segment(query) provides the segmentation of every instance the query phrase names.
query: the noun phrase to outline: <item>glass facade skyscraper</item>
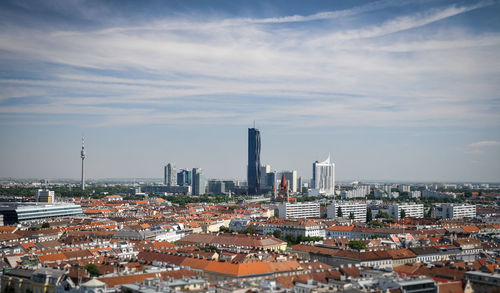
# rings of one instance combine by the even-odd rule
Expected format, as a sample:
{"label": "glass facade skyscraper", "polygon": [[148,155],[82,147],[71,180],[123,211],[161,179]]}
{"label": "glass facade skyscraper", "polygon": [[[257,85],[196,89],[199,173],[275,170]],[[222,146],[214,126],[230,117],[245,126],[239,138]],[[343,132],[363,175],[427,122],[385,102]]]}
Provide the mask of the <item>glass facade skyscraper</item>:
{"label": "glass facade skyscraper", "polygon": [[255,128],[248,128],[248,159],[247,174],[248,190],[248,194],[258,194],[260,191],[261,170],[260,169],[260,154],[261,144],[260,131]]}

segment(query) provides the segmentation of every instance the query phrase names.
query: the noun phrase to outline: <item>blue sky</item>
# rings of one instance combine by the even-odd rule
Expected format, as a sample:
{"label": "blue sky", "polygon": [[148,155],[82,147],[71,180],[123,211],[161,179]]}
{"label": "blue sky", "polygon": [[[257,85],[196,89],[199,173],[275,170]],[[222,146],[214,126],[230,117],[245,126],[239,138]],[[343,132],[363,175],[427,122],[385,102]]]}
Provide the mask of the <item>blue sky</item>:
{"label": "blue sky", "polygon": [[247,129],[256,120],[262,136],[262,160],[275,170],[296,169],[303,178],[311,178],[312,161],[324,159],[331,153],[339,180],[478,181],[500,181],[500,1],[410,1],[377,1],[1,1],[0,9],[0,177],[78,178],[80,137],[86,135],[88,157],[87,176],[91,178],[144,177],[161,177],[164,163],[173,162],[180,168],[202,167],[208,177],[245,178]]}

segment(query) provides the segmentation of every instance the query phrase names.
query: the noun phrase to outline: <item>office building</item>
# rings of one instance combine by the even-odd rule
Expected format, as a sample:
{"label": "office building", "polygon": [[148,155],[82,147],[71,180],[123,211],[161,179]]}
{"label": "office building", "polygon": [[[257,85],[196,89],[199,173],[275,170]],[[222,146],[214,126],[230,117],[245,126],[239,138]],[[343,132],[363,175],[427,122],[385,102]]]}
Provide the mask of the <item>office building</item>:
{"label": "office building", "polygon": [[271,168],[270,165],[265,165],[260,167],[260,188],[263,189],[267,189],[273,187],[267,185],[267,174],[271,172]]}
{"label": "office building", "polygon": [[191,186],[192,184],[192,172],[189,170],[181,169],[177,174],[177,185],[180,186]]}
{"label": "office building", "polygon": [[294,171],[284,171],[280,174],[282,175],[281,178],[284,175],[288,186],[290,191],[294,193],[297,192],[297,171],[293,170]]}
{"label": "office building", "polygon": [[226,193],[225,185],[224,181],[218,180],[209,180],[208,183],[208,193],[213,194],[222,194]]}
{"label": "office building", "polygon": [[319,218],[320,216],[320,204],[312,202],[296,203],[284,202],[278,205],[278,212],[279,218]]}
{"label": "office building", "polygon": [[36,190],[36,197],[35,195],[36,202],[40,202],[51,203],[55,201],[55,198],[54,191],[52,191],[45,189],[40,189]]}
{"label": "office building", "polygon": [[330,154],[325,161],[321,162],[317,161],[313,163],[312,186],[313,189],[317,189],[319,194],[329,196],[333,196],[335,191],[335,165],[330,160]]}
{"label": "office building", "polygon": [[139,194],[144,193],[161,195],[159,194],[166,194],[187,195],[191,195],[192,193],[192,187],[190,186],[176,186],[156,185],[146,185],[134,190],[132,194]]}
{"label": "office building", "polygon": [[456,198],[456,194],[451,192],[440,192],[428,190],[424,190],[422,194],[422,197],[427,198],[425,197],[443,198]]}
{"label": "office building", "polygon": [[403,204],[394,204],[389,206],[388,210],[388,214],[393,217],[399,220],[401,217],[401,211],[404,210],[405,216],[406,217],[419,218],[423,218],[424,214],[424,208],[423,204],[407,203]]}
{"label": "office building", "polygon": [[164,184],[168,186],[176,186],[177,184],[177,174],[176,169],[174,164],[168,163],[164,168]]}
{"label": "office building", "polygon": [[5,225],[9,225],[31,221],[41,220],[48,218],[54,218],[69,217],[84,214],[80,205],[68,203],[43,203],[25,202],[23,203],[0,203],[0,212],[3,216]]}
{"label": "office building", "polygon": [[463,218],[472,218],[476,217],[476,206],[468,204],[441,204],[433,207],[433,214],[434,218],[448,218],[452,219]]}
{"label": "office building", "polygon": [[266,186],[269,186],[267,187],[272,188],[274,184],[275,188],[276,187],[277,173],[274,171],[266,174]]}
{"label": "office building", "polygon": [[410,191],[408,195],[409,195],[410,198],[415,199],[419,199],[421,196],[421,191]]}
{"label": "office building", "polygon": [[206,190],[206,182],[202,169],[198,168],[193,168],[192,171],[192,194],[195,195],[201,195],[205,194]]}
{"label": "office building", "polygon": [[340,192],[340,195],[342,199],[359,198],[364,198],[368,195],[370,194],[370,186],[368,185],[361,185],[351,190],[344,190]]}
{"label": "office building", "polygon": [[248,161],[247,172],[248,194],[254,195],[260,193],[260,181],[261,177],[260,170],[260,156],[261,144],[260,131],[254,127],[248,129]]}
{"label": "office building", "polygon": [[[352,213],[354,217],[353,221],[358,222],[366,222],[367,208],[366,202],[354,202],[335,202],[327,207],[327,218],[331,219],[342,218],[349,219]],[[339,214],[339,207],[340,209],[340,217]]]}
{"label": "office building", "polygon": [[399,184],[398,189],[400,193],[407,192],[409,193],[411,190],[410,186],[408,185],[400,185]]}

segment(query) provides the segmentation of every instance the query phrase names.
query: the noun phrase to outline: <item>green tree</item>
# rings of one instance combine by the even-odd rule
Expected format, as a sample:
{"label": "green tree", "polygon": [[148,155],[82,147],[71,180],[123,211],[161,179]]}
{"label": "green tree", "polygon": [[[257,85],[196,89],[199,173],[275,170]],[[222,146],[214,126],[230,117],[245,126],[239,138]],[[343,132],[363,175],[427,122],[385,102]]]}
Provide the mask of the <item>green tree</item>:
{"label": "green tree", "polygon": [[288,244],[292,244],[296,243],[296,240],[294,236],[290,234],[287,234],[285,237],[285,242],[286,240]]}
{"label": "green tree", "polygon": [[340,205],[337,210],[337,217],[341,218],[343,216],[342,211]]}
{"label": "green tree", "polygon": [[355,216],[353,212],[350,212],[349,217],[350,220],[354,220]]}
{"label": "green tree", "polygon": [[389,219],[390,217],[388,213],[386,212],[379,211],[375,217],[376,218],[382,218]]}
{"label": "green tree", "polygon": [[368,208],[366,217],[366,221],[367,223],[372,221],[372,212],[371,208]]}
{"label": "green tree", "polygon": [[367,223],[369,224],[367,225],[377,227],[381,227],[382,225],[380,222],[376,221],[371,221]]}
{"label": "green tree", "polygon": [[44,222],[41,227],[42,228],[50,228],[50,224],[48,222]]}
{"label": "green tree", "polygon": [[100,275],[99,271],[96,265],[94,264],[89,264],[85,266],[85,268],[91,277],[96,277]]}
{"label": "green tree", "polygon": [[274,237],[279,239],[280,237],[281,239],[282,234],[281,230],[275,230],[272,234]]}
{"label": "green tree", "polygon": [[229,232],[229,228],[225,226],[220,226],[219,231],[220,232],[225,233]]}
{"label": "green tree", "polygon": [[350,241],[349,241],[348,245],[351,249],[360,250],[365,249],[367,248],[365,244],[359,240],[352,240]]}
{"label": "green tree", "polygon": [[400,216],[401,220],[402,219],[406,217],[406,213],[404,209],[401,209]]}

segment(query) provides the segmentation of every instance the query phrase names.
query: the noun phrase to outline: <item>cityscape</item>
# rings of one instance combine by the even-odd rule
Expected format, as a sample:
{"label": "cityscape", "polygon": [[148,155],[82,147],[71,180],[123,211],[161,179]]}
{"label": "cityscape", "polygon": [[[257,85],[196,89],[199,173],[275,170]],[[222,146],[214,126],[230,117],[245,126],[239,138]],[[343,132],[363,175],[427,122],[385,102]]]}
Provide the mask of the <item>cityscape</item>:
{"label": "cityscape", "polygon": [[223,293],[271,292],[500,293],[500,113],[497,80],[500,76],[500,3],[496,1],[317,1],[307,2],[241,1],[57,1],[6,1],[0,4],[0,89],[0,209],[1,291],[7,293],[115,293],[200,292]]}

